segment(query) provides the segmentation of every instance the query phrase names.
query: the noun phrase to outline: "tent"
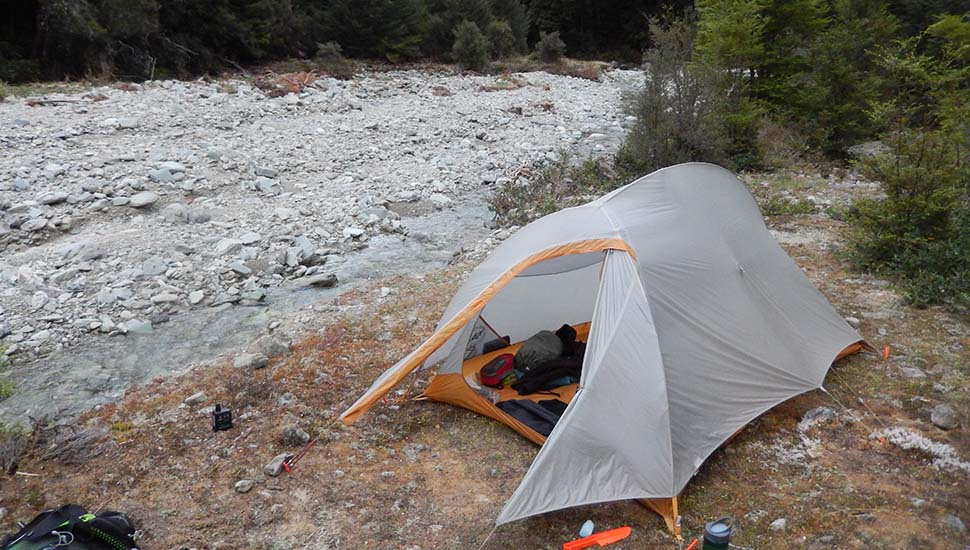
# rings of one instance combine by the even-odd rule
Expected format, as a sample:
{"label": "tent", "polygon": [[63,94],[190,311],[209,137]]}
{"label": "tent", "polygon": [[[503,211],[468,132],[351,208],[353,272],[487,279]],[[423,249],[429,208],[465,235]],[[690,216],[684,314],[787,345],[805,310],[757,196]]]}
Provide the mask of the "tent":
{"label": "tent", "polygon": [[[833,361],[866,345],[769,234],[757,205],[743,184],[730,171],[711,164],[687,163],[659,170],[585,205],[559,211],[523,227],[494,250],[468,277],[448,306],[432,336],[382,375],[340,418],[350,425],[415,369],[441,365],[421,397],[461,406],[498,420],[542,446],[530,468],[496,520],[500,524],[567,507],[626,499],[640,499],[662,515],[670,529],[677,533],[677,496],[709,455],[751,421],[775,405],[820,386]],[[554,329],[564,323],[572,324],[587,342],[580,383],[560,391],[568,406],[547,439],[506,413],[473,389],[475,371],[493,356],[510,348],[482,355],[482,342],[500,333],[519,343],[542,329]]]}

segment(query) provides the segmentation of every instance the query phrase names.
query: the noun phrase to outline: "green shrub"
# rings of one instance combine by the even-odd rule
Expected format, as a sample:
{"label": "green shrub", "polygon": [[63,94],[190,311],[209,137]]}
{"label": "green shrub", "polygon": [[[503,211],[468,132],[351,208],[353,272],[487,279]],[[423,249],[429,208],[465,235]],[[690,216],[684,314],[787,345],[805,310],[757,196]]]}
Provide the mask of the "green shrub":
{"label": "green shrub", "polygon": [[964,167],[966,151],[958,145],[956,136],[943,130],[900,130],[890,140],[891,152],[859,161],[858,166],[864,177],[879,182],[886,198],[858,201],[849,216],[853,226],[850,236],[853,258],[859,267],[897,277],[906,291],[908,300],[915,305],[946,304],[961,308],[970,306],[970,217],[964,193],[968,180]]}
{"label": "green shrub", "polygon": [[495,20],[487,26],[486,31],[490,46],[491,58],[496,59],[505,58],[513,54],[517,50],[516,38],[508,22]]}
{"label": "green shrub", "polygon": [[455,40],[452,49],[452,59],[463,68],[475,70],[483,69],[487,64],[489,45],[477,24],[466,20],[460,23],[454,30]]}
{"label": "green shrub", "polygon": [[536,53],[540,60],[549,63],[554,63],[558,61],[565,55],[566,45],[561,39],[558,31],[549,33],[540,32],[540,38],[535,47]]}
{"label": "green shrub", "polygon": [[343,54],[341,46],[334,41],[323,43],[318,43],[316,52],[314,58],[316,68],[335,78],[344,79],[352,79],[355,69],[354,63],[347,59]]}

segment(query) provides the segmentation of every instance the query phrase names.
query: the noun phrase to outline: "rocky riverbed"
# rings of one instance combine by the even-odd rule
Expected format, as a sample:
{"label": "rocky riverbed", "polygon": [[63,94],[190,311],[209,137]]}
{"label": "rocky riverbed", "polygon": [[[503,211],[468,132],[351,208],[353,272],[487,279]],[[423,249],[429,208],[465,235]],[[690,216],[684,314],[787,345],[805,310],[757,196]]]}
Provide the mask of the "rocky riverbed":
{"label": "rocky riverbed", "polygon": [[8,101],[0,105],[0,340],[12,365],[2,376],[18,390],[0,404],[0,419],[71,415],[121,395],[129,386],[237,351],[268,332],[284,343],[316,319],[335,290],[389,275],[423,272],[445,264],[459,250],[490,247],[508,232],[489,229],[483,197],[521,166],[553,160],[565,152],[585,155],[614,151],[629,123],[622,111],[622,95],[642,81],[637,71],[609,71],[599,82],[540,73],[501,77],[403,71],[367,74],[349,81],[320,78],[301,93],[272,98],[244,81],[154,81]]}

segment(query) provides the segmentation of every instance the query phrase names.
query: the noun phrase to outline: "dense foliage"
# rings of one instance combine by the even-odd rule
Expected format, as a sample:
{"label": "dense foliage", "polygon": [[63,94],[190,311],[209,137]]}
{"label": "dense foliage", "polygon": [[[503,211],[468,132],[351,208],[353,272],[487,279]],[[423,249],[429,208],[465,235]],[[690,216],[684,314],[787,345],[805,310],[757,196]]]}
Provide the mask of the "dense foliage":
{"label": "dense foliage", "polygon": [[496,58],[528,51],[542,33],[558,32],[574,57],[601,54],[635,60],[648,42],[643,18],[671,9],[681,9],[691,3],[687,0],[635,1],[606,0],[598,2],[574,0],[0,0],[0,82],[71,77],[100,76],[137,80],[156,76],[186,76],[285,58],[313,58],[318,44],[337,42],[346,56],[380,59],[396,62],[425,58],[449,60],[454,46],[456,28],[464,21],[473,22],[489,41],[490,54]]}
{"label": "dense foliage", "polygon": [[[849,212],[852,259],[863,269],[896,277],[912,304],[943,304],[966,310],[970,305],[970,13],[968,2],[918,2],[924,11],[913,10],[907,3],[882,0],[696,0],[696,18],[651,21],[654,47],[646,53],[646,85],[631,108],[638,120],[618,158],[620,165],[641,172],[688,160],[720,161],[736,169],[771,168],[782,151],[854,164],[864,177],[879,183],[885,197],[858,202]],[[868,140],[881,140],[886,152],[854,160],[847,158],[847,147]]]}

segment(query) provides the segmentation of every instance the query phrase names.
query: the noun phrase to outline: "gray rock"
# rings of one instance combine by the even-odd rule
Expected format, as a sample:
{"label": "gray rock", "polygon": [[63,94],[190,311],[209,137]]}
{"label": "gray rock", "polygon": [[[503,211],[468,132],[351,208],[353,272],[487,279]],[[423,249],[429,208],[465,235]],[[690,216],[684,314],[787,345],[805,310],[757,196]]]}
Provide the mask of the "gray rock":
{"label": "gray rock", "polygon": [[136,118],[128,117],[118,119],[117,127],[121,129],[134,129],[140,127],[140,121]]}
{"label": "gray rock", "polygon": [[276,178],[278,174],[278,171],[272,168],[266,167],[257,166],[255,169],[255,175],[268,178]]}
{"label": "gray rock", "polygon": [[183,403],[189,406],[195,406],[200,405],[207,401],[208,397],[205,392],[201,391],[190,396],[183,401]]}
{"label": "gray rock", "polygon": [[0,522],[1,522],[7,517],[8,513],[7,509],[4,507],[0,507]]}
{"label": "gray rock", "polygon": [[130,203],[130,197],[114,197],[111,201],[112,205],[117,207],[120,206],[124,206]]}
{"label": "gray rock", "polygon": [[255,484],[255,480],[249,479],[243,479],[236,482],[234,486],[234,490],[238,493],[243,494],[249,492],[253,488]]}
{"label": "gray rock", "polygon": [[253,370],[265,367],[268,363],[269,359],[264,355],[260,353],[243,353],[234,358],[233,365],[235,368],[247,370]]}
{"label": "gray rock", "polygon": [[785,518],[780,518],[773,521],[769,524],[769,528],[774,531],[782,531],[786,529],[787,521]]}
{"label": "gray rock", "polygon": [[900,367],[900,371],[901,375],[905,378],[912,379],[918,379],[926,377],[926,373],[922,370],[918,368],[914,367]]}
{"label": "gray rock", "polygon": [[191,304],[194,305],[199,303],[203,300],[205,295],[203,290],[197,290],[189,293],[188,297]]}
{"label": "gray rock", "polygon": [[163,274],[169,269],[164,259],[158,256],[151,256],[142,262],[142,271],[149,276],[155,276]]}
{"label": "gray rock", "polygon": [[60,191],[56,191],[43,194],[38,200],[41,204],[50,205],[57,204],[63,202],[68,199],[68,194],[64,192]]}
{"label": "gray rock", "polygon": [[135,208],[141,208],[149,206],[153,204],[159,200],[159,196],[153,192],[147,191],[143,191],[131,197],[129,205]]}
{"label": "gray rock", "polygon": [[966,532],[966,528],[964,522],[960,518],[953,514],[945,514],[943,518],[943,524],[947,527],[961,534]]}
{"label": "gray rock", "polygon": [[239,261],[236,261],[229,264],[228,268],[239,275],[248,276],[252,274],[252,269],[248,267]]}
{"label": "gray rock", "polygon": [[238,240],[244,245],[251,245],[256,243],[261,240],[261,234],[251,231],[245,233],[240,236]]}
{"label": "gray rock", "polygon": [[261,176],[257,178],[255,185],[260,192],[270,195],[277,195],[282,193],[282,189],[278,182]]}
{"label": "gray rock", "polygon": [[254,341],[250,346],[250,350],[259,352],[269,358],[277,357],[288,353],[290,349],[290,344],[280,340],[273,336],[265,335]]}
{"label": "gray rock", "polygon": [[168,205],[167,205],[161,210],[160,215],[163,219],[172,223],[188,223],[189,219],[189,208],[187,205],[180,203],[173,203]]}
{"label": "gray rock", "polygon": [[42,229],[47,226],[47,220],[39,217],[30,219],[24,222],[20,225],[20,229],[26,232],[33,232],[38,231]]}
{"label": "gray rock", "polygon": [[830,422],[837,417],[836,411],[829,407],[821,406],[809,410],[804,415],[797,427],[799,431],[804,432],[819,424]]}
{"label": "gray rock", "polygon": [[156,169],[148,171],[148,177],[153,181],[161,183],[169,183],[174,182],[176,178],[172,172],[167,169]]}
{"label": "gray rock", "polygon": [[186,167],[182,164],[178,162],[172,161],[166,161],[159,164],[159,169],[167,170],[172,173],[186,172]]}
{"label": "gray rock", "polygon": [[941,429],[946,430],[956,429],[960,424],[955,410],[946,404],[938,404],[931,410],[931,419],[932,423]]}
{"label": "gray rock", "polygon": [[868,142],[864,142],[848,147],[845,151],[850,155],[856,157],[871,157],[890,152],[890,148],[881,141],[870,141]]}
{"label": "gray rock", "polygon": [[293,455],[289,453],[282,453],[273,458],[273,460],[264,467],[263,472],[268,476],[275,477],[279,476],[282,471],[284,462],[293,457]]}
{"label": "gray rock", "polygon": [[221,256],[234,253],[240,250],[242,246],[242,242],[236,239],[224,238],[217,242],[215,249],[216,254]]}
{"label": "gray rock", "polygon": [[179,299],[177,295],[169,292],[162,292],[151,297],[151,302],[157,304],[161,304],[177,302]]}
{"label": "gray rock", "polygon": [[129,334],[148,334],[152,332],[152,322],[135,319],[132,319],[125,322],[125,328]]}
{"label": "gray rock", "polygon": [[452,203],[452,199],[440,193],[434,193],[430,195],[429,199],[436,208],[440,209],[445,207]]}
{"label": "gray rock", "polygon": [[288,425],[281,431],[280,439],[284,445],[291,446],[297,446],[304,445],[310,441],[310,435],[303,429],[296,425]]}
{"label": "gray rock", "polygon": [[362,228],[354,226],[343,229],[342,233],[345,238],[351,238],[356,239],[364,235],[366,231]]}
{"label": "gray rock", "polygon": [[845,317],[845,321],[851,326],[855,329],[859,328],[861,324],[861,320],[855,317]]}
{"label": "gray rock", "polygon": [[302,278],[302,286],[311,286],[323,288],[330,288],[336,286],[338,282],[337,276],[331,273],[329,274],[322,274]]}

